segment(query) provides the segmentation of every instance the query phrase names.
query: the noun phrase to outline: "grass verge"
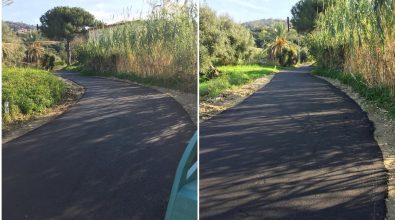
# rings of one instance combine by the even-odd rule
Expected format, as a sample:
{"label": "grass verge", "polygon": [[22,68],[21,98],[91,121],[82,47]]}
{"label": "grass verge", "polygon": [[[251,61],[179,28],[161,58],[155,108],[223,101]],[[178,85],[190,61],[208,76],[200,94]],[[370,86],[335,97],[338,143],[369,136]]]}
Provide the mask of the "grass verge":
{"label": "grass verge", "polygon": [[211,98],[217,97],[224,93],[225,90],[239,87],[261,77],[267,76],[272,73],[277,71],[274,65],[238,65],[234,66],[221,66],[217,68],[221,73],[221,75],[215,78],[201,81],[199,89],[200,97],[204,97]]}
{"label": "grass verge", "polygon": [[[29,68],[3,67],[2,78],[2,98],[2,113],[3,125],[7,125],[16,121],[24,120],[43,113],[61,101],[65,91],[65,85],[63,81],[51,73],[44,70]],[[9,102],[9,112],[5,113],[5,102]]]}
{"label": "grass verge", "polygon": [[321,68],[316,68],[313,72],[313,74],[317,75],[331,78],[339,80],[342,83],[349,86],[356,92],[368,101],[385,110],[386,110],[391,118],[395,118],[395,94],[391,92],[390,88],[383,86],[374,86],[368,85],[366,81],[361,75],[345,73],[337,70]]}
{"label": "grass verge", "polygon": [[68,65],[63,67],[62,70],[71,71],[77,71],[81,68],[80,67],[78,64],[74,64],[72,65]]}

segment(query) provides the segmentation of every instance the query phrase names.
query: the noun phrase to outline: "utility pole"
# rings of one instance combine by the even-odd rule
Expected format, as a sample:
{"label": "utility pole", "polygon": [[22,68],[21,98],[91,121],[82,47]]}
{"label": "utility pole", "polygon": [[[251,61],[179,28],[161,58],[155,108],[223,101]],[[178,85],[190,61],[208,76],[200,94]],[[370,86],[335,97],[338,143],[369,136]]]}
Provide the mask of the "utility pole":
{"label": "utility pole", "polygon": [[290,30],[290,26],[289,17],[287,17],[287,21],[288,33]]}

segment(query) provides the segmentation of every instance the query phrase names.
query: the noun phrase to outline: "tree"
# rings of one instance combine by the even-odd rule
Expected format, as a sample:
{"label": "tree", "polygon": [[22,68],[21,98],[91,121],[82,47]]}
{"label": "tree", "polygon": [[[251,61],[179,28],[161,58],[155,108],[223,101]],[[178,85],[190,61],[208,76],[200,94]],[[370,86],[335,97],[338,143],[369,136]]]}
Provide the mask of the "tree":
{"label": "tree", "polygon": [[292,17],[291,22],[293,26],[297,31],[299,33],[310,33],[315,27],[315,21],[318,16],[319,13],[324,12],[328,5],[332,5],[334,1],[332,0],[301,0],[295,4],[292,8],[291,11]]}
{"label": "tree", "polygon": [[19,39],[15,32],[13,32],[9,25],[6,22],[2,21],[2,41],[6,43],[11,43],[15,42],[16,39]]}
{"label": "tree", "polygon": [[287,25],[283,22],[277,22],[272,25],[273,26],[263,28],[259,34],[257,36],[261,43],[262,47],[263,48],[268,47],[266,46],[276,41],[277,38],[283,38],[287,40],[296,44],[300,43],[302,39],[302,36],[298,35],[295,29],[291,28],[289,32],[287,29]]}
{"label": "tree", "polygon": [[200,73],[209,77],[217,75],[217,72],[214,66],[219,65],[237,64],[245,61],[250,58],[252,53],[251,51],[254,46],[254,41],[250,31],[240,24],[236,23],[229,16],[217,16],[215,12],[206,5],[200,7],[199,29],[200,59]]}
{"label": "tree", "polygon": [[71,63],[71,48],[70,44],[76,35],[76,34],[84,32],[86,26],[93,26],[97,23],[93,15],[81,8],[75,7],[56,7],[46,12],[40,19],[41,24],[40,29],[47,37],[57,40],[66,40],[67,64],[70,65]]}

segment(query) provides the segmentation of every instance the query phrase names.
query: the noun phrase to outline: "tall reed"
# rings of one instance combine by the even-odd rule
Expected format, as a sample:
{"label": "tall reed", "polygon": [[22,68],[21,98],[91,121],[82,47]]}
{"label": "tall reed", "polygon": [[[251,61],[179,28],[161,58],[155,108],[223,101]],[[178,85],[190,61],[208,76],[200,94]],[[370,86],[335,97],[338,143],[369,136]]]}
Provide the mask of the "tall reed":
{"label": "tall reed", "polygon": [[316,31],[309,35],[307,39],[311,52],[322,66],[341,69],[351,74],[360,74],[369,86],[382,86],[389,87],[395,95],[395,30],[394,26],[395,18],[395,0],[339,0],[330,5],[324,14],[320,14],[316,24]]}
{"label": "tall reed", "polygon": [[90,31],[87,43],[78,48],[78,59],[84,68],[92,71],[121,73],[128,74],[142,78],[147,78],[161,82],[161,86],[173,88],[188,92],[196,92],[197,62],[197,20],[196,5],[190,3],[186,4],[172,3],[160,8],[153,9],[147,18],[138,20],[131,21],[97,30]]}

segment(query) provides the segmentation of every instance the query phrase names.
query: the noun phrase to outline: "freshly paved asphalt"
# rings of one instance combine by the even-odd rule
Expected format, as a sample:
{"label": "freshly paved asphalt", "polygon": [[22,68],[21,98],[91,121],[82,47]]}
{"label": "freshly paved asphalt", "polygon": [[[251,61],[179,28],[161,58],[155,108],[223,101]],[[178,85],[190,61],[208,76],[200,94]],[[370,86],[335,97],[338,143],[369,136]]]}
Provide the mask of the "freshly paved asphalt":
{"label": "freshly paved asphalt", "polygon": [[240,104],[201,124],[200,131],[200,219],[230,220],[235,219],[367,219],[384,219],[386,212],[384,201],[387,193],[386,174],[381,152],[372,135],[373,127],[367,117],[355,103],[343,93],[326,82],[307,73],[308,68],[303,68],[277,74],[270,83]]}
{"label": "freshly paved asphalt", "polygon": [[86,92],[81,100],[67,112],[51,122],[23,136],[3,145],[3,189],[3,220],[36,219],[42,220],[49,219],[101,219],[105,220],[132,219],[163,219],[176,168],[187,143],[194,132],[195,127],[187,114],[175,100],[154,90],[137,85],[132,85],[122,82],[92,77],[84,77],[69,73],[63,73],[62,75],[86,87]]}

